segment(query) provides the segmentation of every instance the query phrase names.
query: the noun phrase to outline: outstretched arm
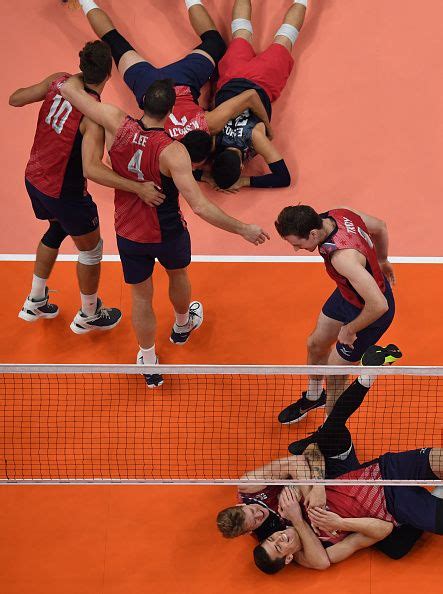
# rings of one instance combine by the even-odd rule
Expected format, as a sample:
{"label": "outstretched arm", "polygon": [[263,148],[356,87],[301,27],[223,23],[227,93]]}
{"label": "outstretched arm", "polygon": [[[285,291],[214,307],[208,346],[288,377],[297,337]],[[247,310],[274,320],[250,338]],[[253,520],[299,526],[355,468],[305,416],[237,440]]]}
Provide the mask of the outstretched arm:
{"label": "outstretched arm", "polygon": [[77,109],[90,119],[101,126],[112,135],[114,136],[117,130],[122,124],[126,116],[124,112],[115,106],[97,101],[85,90],[83,80],[81,75],[76,75],[69,78],[62,86],[60,90],[62,96],[66,99]]}
{"label": "outstretched arm", "polygon": [[[308,463],[304,455],[298,456],[291,455],[285,458],[275,460],[268,464],[256,469],[249,471],[242,476],[240,480],[261,481],[297,479],[306,480],[311,478],[311,471]],[[241,493],[256,492],[266,487],[265,485],[259,486],[253,486],[241,485]]]}
{"label": "outstretched arm", "polygon": [[224,230],[241,236],[248,241],[257,245],[264,243],[270,236],[258,226],[246,224],[228,215],[217,206],[206,198],[200,189],[192,174],[192,167],[189,155],[184,146],[176,142],[167,147],[161,154],[160,159],[161,170],[165,169],[173,179],[176,186],[185,199],[189,204],[193,211],[197,215],[207,222],[215,226]]}
{"label": "outstretched arm", "polygon": [[133,181],[120,176],[102,162],[104,151],[105,136],[103,128],[85,117],[83,121],[84,128],[82,144],[82,154],[83,170],[85,177],[95,182],[104,186],[137,194],[143,201],[150,206],[158,206],[163,202],[164,196],[155,187],[153,182],[142,183]]}
{"label": "outstretched arm", "polygon": [[246,109],[250,109],[264,124],[270,136],[272,137],[272,131],[268,115],[264,106],[256,90],[251,89],[243,92],[237,96],[226,101],[212,111],[206,113],[206,118],[211,134],[216,134],[222,130],[228,121],[243,113]]}
{"label": "outstretched arm", "polygon": [[53,81],[66,74],[60,72],[51,75],[39,83],[26,87],[17,89],[9,98],[9,105],[16,107],[21,107],[33,103],[43,101],[45,98]]}

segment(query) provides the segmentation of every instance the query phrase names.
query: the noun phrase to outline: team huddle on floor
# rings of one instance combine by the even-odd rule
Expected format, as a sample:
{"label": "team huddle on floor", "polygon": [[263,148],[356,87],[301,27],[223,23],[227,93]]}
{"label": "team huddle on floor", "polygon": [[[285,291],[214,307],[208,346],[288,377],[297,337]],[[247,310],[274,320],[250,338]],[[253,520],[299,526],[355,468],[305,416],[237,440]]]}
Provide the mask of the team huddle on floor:
{"label": "team huddle on floor", "polygon": [[[271,238],[260,225],[242,223],[205,197],[204,184],[228,193],[238,193],[244,188],[279,188],[291,186],[291,173],[273,138],[279,135],[271,126],[273,104],[284,90],[295,64],[291,53],[304,23],[308,0],[293,0],[268,48],[257,54],[254,50],[251,0],[233,0],[232,39],[224,41],[202,0],[184,0],[191,25],[201,41],[186,57],[164,67],[153,66],[154,50],[146,47],[146,56],[138,53],[94,0],[78,1],[98,40],[87,43],[80,52],[80,74],[55,73],[36,84],[16,90],[9,99],[15,108],[42,101],[34,141],[25,174],[26,186],[36,218],[48,221],[48,228],[38,245],[31,289],[18,316],[29,323],[58,316],[58,306],[49,301],[48,280],[65,237],[71,236],[78,250],[77,272],[81,304],[69,328],[76,334],[111,330],[119,324],[123,313],[117,308],[104,306],[98,294],[103,245],[97,208],[87,189],[86,178],[115,190],[115,232],[125,281],[132,289],[132,324],[139,346],[136,363],[152,367],[144,376],[148,388],[159,388],[165,379],[153,369],[159,362],[156,350],[156,319],[152,304],[154,267],[156,259],[169,276],[169,296],[175,315],[169,341],[182,346],[203,323],[203,304],[192,299],[188,270],[191,260],[191,238],[180,209],[179,194],[185,199],[194,213],[206,222],[259,246]],[[364,547],[381,542],[380,548],[395,558],[410,549],[423,530],[442,533],[441,499],[421,491],[416,504],[417,518],[404,512],[412,498],[411,492],[376,487],[379,506],[365,507],[371,487],[361,487],[351,508],[341,505],[340,497],[349,487],[241,490],[242,507],[228,509],[218,522],[226,537],[253,531],[263,542],[255,551],[256,564],[270,574],[293,560],[308,567],[325,568]],[[276,213],[275,226],[280,236],[295,250],[319,251],[337,288],[324,304],[308,343],[308,365],[356,365],[365,357],[375,356],[371,350],[391,324],[396,310],[392,288],[394,272],[388,260],[388,230],[383,220],[341,205],[319,214],[308,205],[295,205]],[[281,424],[297,423],[315,408],[326,407],[327,421],[311,440],[289,444],[293,456],[253,472],[264,480],[278,478],[328,478],[356,473],[363,478],[417,478],[442,479],[440,450],[429,448],[401,454],[385,454],[373,463],[359,464],[345,423],[370,388],[371,380],[363,375],[348,388],[346,376],[328,376],[324,387],[323,377],[311,376],[306,391],[277,416]],[[133,114],[143,111],[139,119],[100,99],[110,77],[113,62],[135,97]],[[265,162],[269,172],[256,176],[245,175],[244,168],[257,155]],[[213,92],[210,111],[199,105],[201,90],[210,81]],[[398,358],[399,350],[392,346],[377,351],[381,364]],[[339,409],[341,440],[335,440],[331,454],[330,429]],[[103,163],[105,146],[112,166]]]}

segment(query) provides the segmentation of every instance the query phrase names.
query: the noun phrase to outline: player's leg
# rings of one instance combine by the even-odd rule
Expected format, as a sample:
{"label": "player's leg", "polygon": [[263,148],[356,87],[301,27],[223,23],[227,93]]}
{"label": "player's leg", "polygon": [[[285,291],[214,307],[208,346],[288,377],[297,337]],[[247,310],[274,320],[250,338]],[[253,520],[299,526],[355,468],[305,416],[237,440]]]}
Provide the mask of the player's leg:
{"label": "player's leg", "polygon": [[244,39],[250,43],[252,43],[253,30],[251,21],[252,13],[252,6],[250,0],[236,0],[233,8],[232,19],[232,38],[235,39],[240,38]]}
{"label": "player's leg", "polygon": [[57,316],[59,312],[58,306],[49,302],[47,283],[58,255],[59,249],[67,234],[62,228],[58,221],[52,220],[49,223],[49,228],[43,236],[37,248],[31,291],[18,315],[22,319],[26,321],[35,321],[41,318],[53,318]]}
{"label": "player's leg", "polygon": [[[341,321],[332,318],[328,316],[322,311],[319,316],[315,329],[308,339],[307,344],[307,365],[326,365],[332,346],[337,339],[342,323]],[[323,375],[314,375],[309,378],[307,390],[303,392],[301,398],[281,411],[278,417],[279,422],[283,424],[289,424],[297,422],[304,418],[308,412],[318,407],[325,406],[326,400],[326,393],[323,387]]]}
{"label": "player's leg", "polygon": [[132,46],[120,33],[115,27],[107,13],[103,10],[92,0],[79,0],[82,8],[92,28],[97,35],[99,37],[110,46],[111,52],[115,63],[120,73],[123,77],[126,83],[134,94],[140,107],[142,107],[144,94],[149,85],[159,78],[157,69],[135,50]]}
{"label": "player's leg", "polygon": [[293,46],[303,25],[306,12],[307,0],[295,0],[293,5],[286,14],[282,25],[276,34],[274,41],[276,43],[282,45],[290,52],[292,52]]}
{"label": "player's leg", "polygon": [[98,227],[91,232],[81,235],[71,235],[79,253],[77,264],[77,275],[81,298],[81,307],[70,326],[72,331],[77,334],[83,334],[95,330],[109,330],[115,327],[121,320],[121,311],[115,308],[105,308],[98,296],[98,291],[103,250],[103,242],[100,236],[100,231]]}
{"label": "player's leg", "polygon": [[212,18],[201,0],[185,0],[191,25],[198,36],[201,38],[202,42],[192,53],[198,53],[208,58],[215,67],[226,52],[226,44],[218,31],[216,26]]}

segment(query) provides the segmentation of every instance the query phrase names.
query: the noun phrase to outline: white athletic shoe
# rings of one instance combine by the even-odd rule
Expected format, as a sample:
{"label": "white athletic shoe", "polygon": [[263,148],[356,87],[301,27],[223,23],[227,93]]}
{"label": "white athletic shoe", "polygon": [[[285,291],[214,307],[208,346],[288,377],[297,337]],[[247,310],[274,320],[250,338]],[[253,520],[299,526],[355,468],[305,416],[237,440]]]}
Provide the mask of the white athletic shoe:
{"label": "white athletic shoe", "polygon": [[96,312],[92,316],[88,316],[79,310],[70,326],[72,331],[77,334],[84,334],[91,331],[96,330],[104,331],[113,329],[122,320],[122,314],[120,310],[116,308],[107,308],[103,307],[101,300],[98,298]]}
{"label": "white athletic shoe", "polygon": [[171,332],[170,341],[175,344],[182,345],[186,343],[189,338],[192,331],[200,327],[203,322],[203,305],[197,301],[193,301],[189,307],[189,322],[184,326],[178,326],[175,322]]}
{"label": "white athletic shoe", "polygon": [[[164,381],[162,375],[158,374],[142,374],[145,379],[148,388],[152,389],[158,387],[162,385]],[[137,355],[136,365],[144,365],[144,361],[142,352],[140,349]],[[158,356],[154,365],[159,365]]]}
{"label": "white athletic shoe", "polygon": [[18,317],[28,322],[34,322],[41,318],[50,319],[54,318],[59,314],[59,309],[57,305],[48,303],[49,297],[49,291],[47,287],[45,289],[45,298],[41,300],[36,300],[32,299],[28,296],[25,301],[23,307],[18,314]]}

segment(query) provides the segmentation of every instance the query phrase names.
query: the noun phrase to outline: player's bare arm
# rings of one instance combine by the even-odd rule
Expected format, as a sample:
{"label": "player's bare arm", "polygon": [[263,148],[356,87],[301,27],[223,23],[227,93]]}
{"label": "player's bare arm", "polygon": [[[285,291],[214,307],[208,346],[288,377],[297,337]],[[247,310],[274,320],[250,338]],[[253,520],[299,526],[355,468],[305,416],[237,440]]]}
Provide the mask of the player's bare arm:
{"label": "player's bare arm", "polygon": [[[61,87],[60,91],[61,95],[86,116],[93,121],[101,126],[113,137],[122,124],[126,116],[124,112],[115,106],[96,101],[84,88],[83,80],[81,75],[76,75],[69,78]],[[107,143],[109,147],[110,141],[107,137]]]}
{"label": "player's bare arm", "polygon": [[382,271],[391,284],[395,284],[395,276],[393,268],[388,259],[389,239],[387,225],[384,221],[371,215],[369,215],[356,209],[347,207],[339,207],[341,208],[345,208],[359,215],[363,220],[374,242],[374,246],[376,251],[378,260]]}
{"label": "player's bare arm", "polygon": [[164,195],[157,190],[153,182],[136,182],[122,177],[107,166],[103,162],[105,135],[102,127],[87,118],[83,118],[81,125],[81,130],[83,135],[82,146],[82,154],[83,170],[85,177],[104,186],[137,194],[141,200],[150,206],[159,206],[164,200]]}
{"label": "player's bare arm", "polygon": [[65,75],[64,71],[49,76],[39,83],[26,87],[17,89],[9,98],[9,105],[16,107],[22,107],[29,104],[42,101],[44,100],[53,81]]}
{"label": "player's bare arm", "polygon": [[[291,489],[285,487],[280,495],[279,506],[279,514],[289,520],[297,532],[303,548],[294,555],[293,560],[297,563],[305,567],[320,570],[327,569],[330,565],[328,557],[320,541],[308,524],[303,518],[301,511],[300,505]],[[291,555],[288,559],[292,560]]]}
{"label": "player's bare arm", "polygon": [[[249,471],[242,476],[240,480],[251,481],[261,481],[265,482],[271,480],[306,479],[311,478],[311,472],[308,464],[304,456],[288,456],[288,457],[272,461],[272,462],[259,468]],[[253,493],[265,488],[265,484],[258,487],[254,486],[242,485],[240,490],[244,493]]]}
{"label": "player's bare arm", "polygon": [[270,137],[272,137],[272,131],[268,115],[264,106],[256,90],[251,89],[243,92],[237,96],[226,101],[212,111],[206,113],[206,118],[211,134],[216,134],[222,130],[228,121],[243,113],[246,109],[250,109],[263,123]]}
{"label": "player's bare arm", "polygon": [[176,186],[195,213],[208,223],[229,232],[240,235],[248,241],[257,245],[264,243],[269,238],[268,234],[258,226],[243,223],[231,217],[206,198],[200,189],[192,174],[192,167],[189,155],[184,146],[179,143],[175,142],[162,151],[160,158],[160,168],[163,173],[172,177]]}
{"label": "player's bare arm", "polygon": [[347,249],[345,250],[337,250],[333,255],[332,260],[332,264],[339,274],[347,278],[352,286],[364,301],[364,306],[360,314],[351,322],[343,326],[338,337],[339,342],[347,345],[352,346],[356,339],[356,333],[365,328],[378,319],[389,310],[387,301],[371,274],[365,269],[366,259],[358,250]]}

